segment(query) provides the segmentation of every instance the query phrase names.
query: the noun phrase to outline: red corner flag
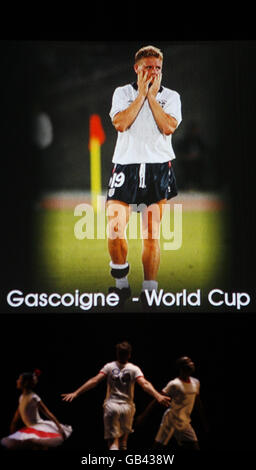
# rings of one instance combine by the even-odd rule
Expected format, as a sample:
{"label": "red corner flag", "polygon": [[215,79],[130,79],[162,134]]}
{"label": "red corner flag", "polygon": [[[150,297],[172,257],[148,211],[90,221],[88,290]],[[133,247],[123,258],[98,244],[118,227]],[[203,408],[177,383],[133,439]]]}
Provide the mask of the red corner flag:
{"label": "red corner flag", "polygon": [[91,139],[95,139],[99,141],[99,144],[103,144],[105,140],[106,137],[102,126],[100,116],[96,114],[94,114],[90,116],[89,127],[89,148],[90,150],[90,145]]}

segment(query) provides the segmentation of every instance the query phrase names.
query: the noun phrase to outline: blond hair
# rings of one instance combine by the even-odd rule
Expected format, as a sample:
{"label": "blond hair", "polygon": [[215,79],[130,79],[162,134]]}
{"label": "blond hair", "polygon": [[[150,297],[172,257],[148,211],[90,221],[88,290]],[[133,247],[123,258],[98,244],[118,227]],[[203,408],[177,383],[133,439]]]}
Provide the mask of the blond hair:
{"label": "blond hair", "polygon": [[160,59],[163,60],[163,54],[160,49],[159,49],[154,46],[149,45],[141,48],[136,52],[135,57],[135,63],[136,63],[141,59],[147,57],[155,57]]}

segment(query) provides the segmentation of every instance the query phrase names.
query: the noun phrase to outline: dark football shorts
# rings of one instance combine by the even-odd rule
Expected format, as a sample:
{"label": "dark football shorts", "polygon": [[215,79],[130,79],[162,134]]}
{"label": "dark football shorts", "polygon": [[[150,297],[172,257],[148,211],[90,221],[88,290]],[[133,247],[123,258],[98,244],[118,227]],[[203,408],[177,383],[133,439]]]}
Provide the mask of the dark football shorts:
{"label": "dark football shorts", "polygon": [[143,203],[148,206],[161,200],[166,199],[170,199],[174,197],[178,194],[175,175],[171,161],[163,163],[129,164],[125,165],[117,164],[113,164],[112,171],[108,186],[107,196],[107,200],[116,200],[124,202],[128,204],[134,204],[138,205]]}

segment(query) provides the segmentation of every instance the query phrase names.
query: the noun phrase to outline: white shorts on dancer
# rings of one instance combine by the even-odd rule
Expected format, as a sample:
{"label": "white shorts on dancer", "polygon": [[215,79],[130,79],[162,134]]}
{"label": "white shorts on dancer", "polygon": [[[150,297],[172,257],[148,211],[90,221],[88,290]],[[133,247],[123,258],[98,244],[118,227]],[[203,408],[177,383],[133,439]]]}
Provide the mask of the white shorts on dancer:
{"label": "white shorts on dancer", "polygon": [[179,429],[175,425],[170,409],[168,409],[164,414],[157,434],[155,438],[156,441],[163,445],[167,445],[170,439],[174,436],[177,441],[179,445],[181,445],[186,442],[197,442],[197,437],[195,432],[190,423],[187,424]]}
{"label": "white shorts on dancer", "polygon": [[195,432],[193,428],[189,422],[187,424],[179,428],[176,426],[170,409],[168,409],[164,414],[157,434],[155,438],[156,441],[163,445],[167,445],[173,435],[175,437],[179,445],[181,445],[186,442],[197,442],[198,440]]}
{"label": "white shorts on dancer", "polygon": [[104,409],[104,438],[107,439],[118,438],[122,436],[133,432],[132,425],[135,412],[135,407],[134,403],[127,403],[121,402],[117,400],[111,399],[107,399],[103,405]]}

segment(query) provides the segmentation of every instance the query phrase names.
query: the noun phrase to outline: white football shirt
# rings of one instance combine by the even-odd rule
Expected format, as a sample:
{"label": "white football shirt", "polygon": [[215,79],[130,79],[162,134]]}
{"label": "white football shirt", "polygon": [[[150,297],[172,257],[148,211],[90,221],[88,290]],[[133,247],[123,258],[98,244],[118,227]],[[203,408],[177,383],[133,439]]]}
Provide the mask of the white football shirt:
{"label": "white football shirt", "polygon": [[185,382],[178,378],[176,378],[168,383],[163,391],[172,398],[170,410],[173,420],[177,429],[181,429],[185,426],[190,423],[191,419],[190,416],[193,409],[194,404],[196,396],[199,392],[200,387],[200,383],[198,379],[190,377],[190,382]]}
{"label": "white football shirt", "polygon": [[[129,128],[123,132],[118,132],[116,144],[112,161],[119,164],[150,163],[163,163],[175,158],[175,154],[172,145],[172,135],[165,135],[160,132],[152,113],[148,100],[146,99],[135,120]],[[137,85],[135,83],[116,88],[113,95],[112,102],[112,106],[109,114],[112,120],[116,114],[126,109],[136,98],[138,94]],[[181,103],[179,93],[162,86],[161,86],[156,98],[159,103],[165,112],[175,118],[179,125],[182,119],[181,110]]]}
{"label": "white football shirt", "polygon": [[134,394],[134,388],[135,382],[138,377],[143,377],[143,373],[139,367],[133,364],[128,362],[122,367],[120,363],[116,361],[108,363],[102,368],[100,372],[107,376],[107,390],[106,399],[113,399],[122,402],[133,402]]}

